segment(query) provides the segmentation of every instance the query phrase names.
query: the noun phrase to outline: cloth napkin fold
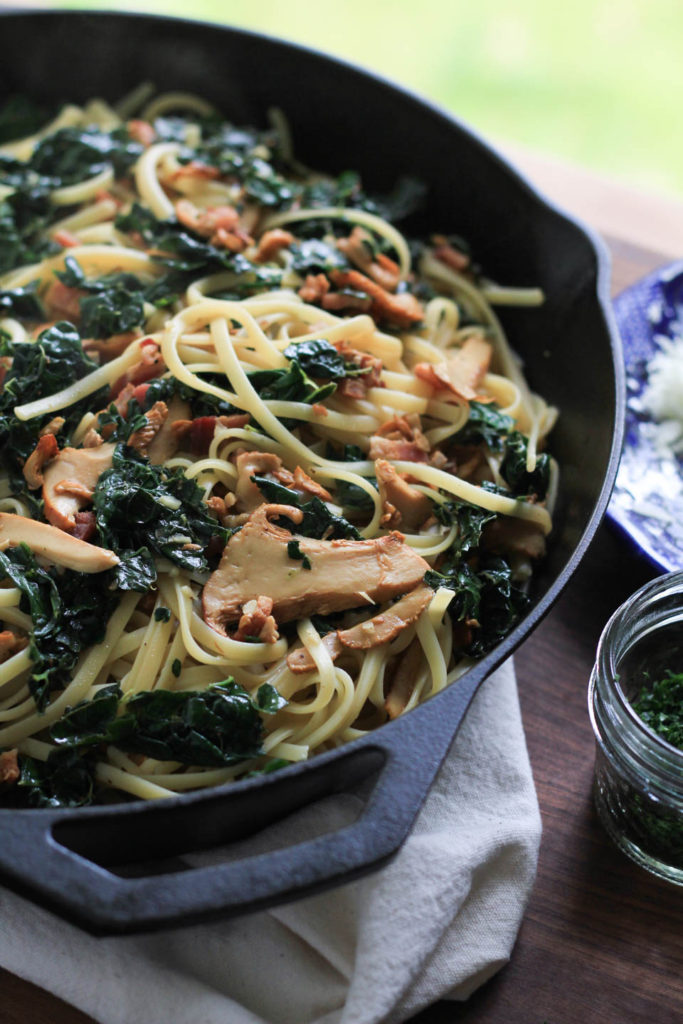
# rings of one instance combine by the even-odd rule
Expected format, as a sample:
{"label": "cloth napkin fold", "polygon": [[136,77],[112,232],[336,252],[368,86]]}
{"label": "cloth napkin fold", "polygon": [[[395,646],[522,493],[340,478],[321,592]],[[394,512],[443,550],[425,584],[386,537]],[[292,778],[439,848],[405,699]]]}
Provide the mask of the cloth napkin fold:
{"label": "cloth napkin fold", "polygon": [[[0,966],[50,991],[105,1024],[187,1024],[398,1024],[438,999],[465,999],[508,960],[535,875],[541,824],[521,721],[513,666],[510,660],[482,685],[406,843],[388,866],[368,877],[320,895],[230,921],[173,929],[151,935],[96,939],[4,889],[0,889]],[[315,814],[317,826],[331,826],[355,812],[354,797],[331,798],[268,831],[307,829],[307,816]]]}

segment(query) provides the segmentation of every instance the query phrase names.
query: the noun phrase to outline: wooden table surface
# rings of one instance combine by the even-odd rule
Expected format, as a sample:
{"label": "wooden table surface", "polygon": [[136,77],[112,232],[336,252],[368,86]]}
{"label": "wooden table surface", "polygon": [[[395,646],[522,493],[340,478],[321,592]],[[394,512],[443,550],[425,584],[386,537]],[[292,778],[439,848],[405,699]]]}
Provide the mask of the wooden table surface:
{"label": "wooden table surface", "polygon": [[[583,564],[552,611],[515,657],[524,722],[544,825],[537,880],[509,965],[463,1004],[439,1002],[414,1018],[415,1024],[614,1024],[680,1024],[683,1020],[683,892],[646,874],[612,846],[597,820],[591,796],[594,743],[586,707],[586,690],[600,631],[613,610],[630,594],[654,575],[652,568],[606,523],[600,530]],[[37,988],[0,969],[0,1024],[91,1024],[91,1019]],[[670,259],[679,240],[652,251],[626,241],[633,200],[616,190],[607,197],[613,204],[608,241],[613,255],[613,293]],[[581,197],[563,193],[563,206],[579,208]],[[538,180],[538,163],[532,168]]]}

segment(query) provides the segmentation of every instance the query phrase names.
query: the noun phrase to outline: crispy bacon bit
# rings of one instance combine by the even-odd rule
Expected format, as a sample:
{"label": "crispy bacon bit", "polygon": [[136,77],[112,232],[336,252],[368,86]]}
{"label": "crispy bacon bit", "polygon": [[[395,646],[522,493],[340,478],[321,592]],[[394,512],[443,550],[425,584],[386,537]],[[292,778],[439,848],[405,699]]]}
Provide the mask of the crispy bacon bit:
{"label": "crispy bacon bit", "polygon": [[156,133],[151,123],[141,119],[132,119],[128,121],[126,126],[130,137],[135,141],[146,147],[152,146],[156,139]]}
{"label": "crispy bacon bit", "polygon": [[424,311],[419,301],[409,292],[392,294],[365,275],[355,270],[346,271],[334,270],[329,274],[333,284],[340,289],[348,288],[365,293],[372,299],[371,314],[377,321],[384,321],[398,328],[410,328],[423,319]]}
{"label": "crispy bacon bit", "polygon": [[259,596],[254,600],[248,601],[243,607],[237,631],[234,635],[233,639],[241,641],[256,637],[264,643],[275,643],[279,638],[276,622],[271,613],[273,608],[273,602],[271,598],[266,596]]}
{"label": "crispy bacon bit", "polygon": [[182,178],[205,180],[214,180],[220,177],[220,172],[217,168],[196,160],[191,161],[183,165],[172,173],[171,180],[175,181]]}
{"label": "crispy bacon bit", "polygon": [[28,646],[28,637],[18,635],[10,630],[6,629],[0,632],[0,663],[4,662],[10,657]]}
{"label": "crispy bacon bit", "polygon": [[374,245],[370,234],[361,227],[356,225],[349,238],[337,240],[337,246],[356,267],[389,292],[394,292],[400,280],[400,269],[397,263],[384,254],[374,252]]}
{"label": "crispy bacon bit", "polygon": [[104,443],[104,439],[98,431],[91,427],[84,436],[83,443],[83,448],[94,448],[99,447]]}
{"label": "crispy bacon bit", "polygon": [[39,437],[36,447],[27,460],[23,468],[23,474],[26,480],[28,488],[32,490],[42,487],[44,482],[43,466],[57,455],[59,448],[54,434],[49,433]]}
{"label": "crispy bacon bit", "polygon": [[361,376],[352,378],[347,376],[339,385],[339,394],[349,398],[360,399],[364,398],[370,388],[386,386],[381,377],[383,366],[380,358],[353,348],[345,339],[332,344],[347,362],[353,362],[362,369],[367,371]]}
{"label": "crispy bacon bit", "polygon": [[110,401],[115,401],[127,384],[138,385],[158,377],[167,370],[158,345],[153,339],[144,339],[140,344],[141,359],[131,367],[115,381],[111,388],[110,395]]}
{"label": "crispy bacon bit", "polygon": [[65,418],[61,416],[53,417],[40,431],[39,434],[40,438],[44,435],[50,434],[57,435],[65,424]]}
{"label": "crispy bacon bit", "polygon": [[74,234],[65,229],[59,229],[54,232],[52,236],[55,242],[65,248],[74,247],[81,245],[81,240]]}
{"label": "crispy bacon bit", "polygon": [[250,417],[248,413],[198,417],[194,419],[177,419],[173,424],[172,429],[179,444],[188,440],[190,450],[193,454],[202,455],[207,453],[214,437],[216,426],[220,425],[229,428],[242,428],[249,423]]}
{"label": "crispy bacon bit", "polygon": [[447,390],[457,398],[463,401],[490,402],[491,398],[478,393],[478,389],[488,371],[492,356],[492,345],[481,336],[475,335],[466,340],[445,362],[436,364],[424,363],[417,364],[414,369],[415,375],[438,390]]}
{"label": "crispy bacon bit", "polygon": [[176,216],[182,224],[203,237],[209,238],[211,244],[239,253],[254,242],[251,236],[241,227],[238,210],[228,205],[212,207],[202,210],[189,200],[183,199],[175,204]]}
{"label": "crispy bacon bit", "polygon": [[13,749],[0,753],[0,785],[10,785],[17,782],[21,774],[18,762],[18,749]]}
{"label": "crispy bacon bit", "polygon": [[75,521],[75,525],[72,531],[73,536],[84,541],[88,541],[94,536],[96,528],[96,517],[93,511],[89,510],[87,511],[77,512],[74,517]]}
{"label": "crispy bacon bit", "polygon": [[165,402],[157,401],[145,414],[145,425],[131,434],[126,444],[145,456],[150,445],[162,427],[168,415],[168,408]]}
{"label": "crispy bacon bit", "polygon": [[429,442],[421,430],[420,421],[418,414],[410,414],[406,416],[396,416],[381,426],[375,434],[370,437],[369,459],[385,459],[397,461],[427,462],[430,448]]}
{"label": "crispy bacon bit", "polygon": [[49,316],[53,318],[52,323],[65,319],[77,324],[80,319],[80,301],[87,294],[84,290],[66,285],[56,277],[45,292],[44,303]]}
{"label": "crispy bacon bit", "polygon": [[435,234],[432,238],[434,257],[457,272],[461,273],[469,268],[470,264],[470,257],[466,254],[454,248],[445,236]]}
{"label": "crispy bacon bit", "polygon": [[[233,517],[231,510],[237,501],[233,494],[229,493],[222,497],[216,496],[212,496],[207,499],[206,504],[210,510],[223,526],[229,525],[228,519]],[[220,546],[217,553],[216,554],[220,553]]]}
{"label": "crispy bacon bit", "polygon": [[99,357],[100,363],[105,363],[110,361],[122,354],[131,342],[135,340],[137,336],[134,331],[130,331],[108,337],[104,339],[97,339],[89,338],[83,340],[83,347],[91,357],[95,352]]}
{"label": "crispy bacon bit", "polygon": [[259,241],[257,252],[255,258],[256,262],[263,263],[270,261],[284,248],[288,248],[294,241],[294,236],[289,232],[279,228],[275,228],[265,232]]}
{"label": "crispy bacon bit", "polygon": [[323,418],[328,416],[328,410],[323,404],[319,403],[315,403],[312,407],[314,414]]}
{"label": "crispy bacon bit", "polygon": [[366,312],[370,310],[372,306],[372,299],[368,296],[343,292],[331,292],[323,296],[321,304],[323,308],[329,311],[348,310],[356,310],[360,312]]}
{"label": "crispy bacon bit", "polygon": [[322,485],[315,481],[298,465],[294,472],[293,487],[296,490],[316,496],[320,498],[324,501],[332,501],[332,496]]}
{"label": "crispy bacon bit", "polygon": [[299,288],[298,293],[299,297],[306,303],[311,304],[320,304],[329,291],[330,286],[330,282],[324,274],[320,273],[316,275],[308,274],[305,279],[304,285]]}

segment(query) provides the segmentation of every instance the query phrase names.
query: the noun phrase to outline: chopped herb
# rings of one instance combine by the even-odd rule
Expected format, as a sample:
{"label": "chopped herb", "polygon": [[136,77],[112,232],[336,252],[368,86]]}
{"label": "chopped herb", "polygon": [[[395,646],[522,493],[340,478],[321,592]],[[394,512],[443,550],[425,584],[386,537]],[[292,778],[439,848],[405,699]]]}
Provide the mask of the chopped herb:
{"label": "chopped herb", "polygon": [[182,668],[182,664],[180,660],[176,658],[173,662],[171,668],[172,674],[177,678],[179,678],[181,673]]}
{"label": "chopped herb", "polygon": [[171,617],[171,611],[168,607],[160,606],[155,609],[154,615],[155,621],[160,622],[166,622],[170,621]]}
{"label": "chopped herb", "polygon": [[288,556],[290,559],[302,561],[302,568],[305,570],[311,570],[312,566],[310,560],[305,553],[300,550],[300,545],[298,540],[294,539],[289,541],[287,546]]}
{"label": "chopped herb", "polygon": [[673,746],[683,750],[683,674],[668,670],[663,678],[656,681],[649,687],[643,687],[638,697],[631,703],[635,712],[650,729]]}

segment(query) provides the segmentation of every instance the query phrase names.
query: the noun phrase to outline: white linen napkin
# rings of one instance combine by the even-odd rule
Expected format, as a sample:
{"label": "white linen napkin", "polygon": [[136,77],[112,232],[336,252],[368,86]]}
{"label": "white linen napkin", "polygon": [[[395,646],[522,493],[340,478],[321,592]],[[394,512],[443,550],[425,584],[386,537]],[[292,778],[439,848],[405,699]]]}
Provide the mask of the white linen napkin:
{"label": "white linen napkin", "polygon": [[[510,660],[482,685],[406,843],[388,866],[364,879],[285,906],[227,921],[167,930],[153,935],[96,939],[4,889],[0,889],[0,966],[60,996],[104,1024],[187,1024],[398,1024],[439,999],[465,999],[508,960],[535,875],[541,824],[521,721],[513,666]],[[348,816],[355,798],[346,796],[315,805],[316,822],[324,813],[330,825]],[[294,828],[292,818],[268,831]],[[306,828],[306,810],[297,815],[297,823]]]}

